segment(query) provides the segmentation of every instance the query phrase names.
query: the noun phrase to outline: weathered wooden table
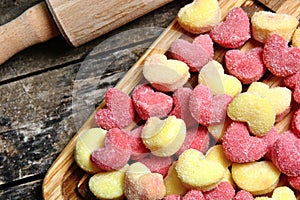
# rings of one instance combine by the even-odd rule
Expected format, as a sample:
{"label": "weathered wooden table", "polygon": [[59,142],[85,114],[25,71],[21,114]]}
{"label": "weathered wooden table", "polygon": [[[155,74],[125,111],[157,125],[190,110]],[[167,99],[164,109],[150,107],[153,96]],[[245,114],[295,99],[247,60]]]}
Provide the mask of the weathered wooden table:
{"label": "weathered wooden table", "polygon": [[[90,113],[102,100],[106,89],[115,85],[144,52],[149,45],[156,39],[161,32],[175,17],[179,9],[190,1],[186,0],[176,0],[171,3],[95,40],[77,48],[71,48],[60,35],[48,42],[31,47],[21,52],[0,66],[0,199],[42,199],[42,182],[46,172],[58,155],[87,118]],[[0,25],[8,22],[18,16],[28,8],[41,0],[0,0]],[[89,69],[89,66],[93,67],[97,66],[97,70],[92,78],[83,75],[85,69]],[[77,92],[83,87],[87,87],[81,93]],[[85,108],[89,108],[85,113]]]}

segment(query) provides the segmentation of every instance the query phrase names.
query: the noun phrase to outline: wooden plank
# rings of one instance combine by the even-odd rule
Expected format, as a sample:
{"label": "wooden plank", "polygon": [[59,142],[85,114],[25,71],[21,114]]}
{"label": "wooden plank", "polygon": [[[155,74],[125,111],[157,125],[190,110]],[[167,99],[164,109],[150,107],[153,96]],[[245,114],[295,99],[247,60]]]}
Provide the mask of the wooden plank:
{"label": "wooden plank", "polygon": [[300,17],[300,0],[257,0],[266,6],[270,9],[276,12],[281,13],[286,13],[286,11],[289,11],[289,14],[293,15],[299,19]]}
{"label": "wooden plank", "polygon": [[[42,73],[48,70],[55,69],[71,63],[82,61],[89,52],[94,51],[95,54],[105,52],[103,51],[112,52],[119,48],[129,46],[133,43],[138,43],[148,39],[154,41],[159,36],[160,32],[153,31],[141,32],[140,34],[136,34],[130,38],[119,38],[118,42],[119,46],[115,46],[113,43],[107,44],[106,49],[99,49],[96,51],[97,46],[103,42],[108,38],[115,36],[121,32],[133,29],[137,29],[143,27],[151,27],[155,26],[160,28],[167,27],[174,18],[182,5],[189,0],[179,1],[177,0],[159,9],[132,22],[125,26],[111,32],[91,42],[77,48],[73,48],[69,46],[62,36],[59,36],[47,42],[29,48],[19,53],[5,63],[0,66],[0,85],[2,81],[5,83],[18,79],[18,77],[25,77],[33,74]],[[0,20],[5,14],[10,16],[5,22],[4,20],[3,23],[7,22],[12,19],[9,13],[11,12],[2,12],[2,8],[0,6]],[[1,75],[5,73],[5,77]]]}
{"label": "wooden plank", "polygon": [[38,180],[33,181],[15,186],[9,188],[5,190],[0,190],[0,199],[7,200],[17,200],[17,199],[35,200],[42,199],[41,196],[42,191],[41,189],[42,183],[42,179],[38,179]]}

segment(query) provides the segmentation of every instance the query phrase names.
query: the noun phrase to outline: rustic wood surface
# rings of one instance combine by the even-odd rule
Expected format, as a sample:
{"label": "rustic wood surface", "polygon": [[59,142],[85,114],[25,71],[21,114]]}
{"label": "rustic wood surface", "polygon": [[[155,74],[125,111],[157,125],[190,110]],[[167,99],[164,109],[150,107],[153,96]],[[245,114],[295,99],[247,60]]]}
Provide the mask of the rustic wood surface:
{"label": "rustic wood surface", "polygon": [[[19,53],[0,66],[0,188],[0,199],[42,199],[42,182],[46,172],[57,157],[87,118],[92,110],[102,101],[105,90],[109,87],[115,86],[132,65],[137,61],[147,48],[161,33],[161,28],[166,28],[174,18],[181,7],[191,1],[187,0],[175,0],[175,1],[95,40],[77,48],[73,48],[68,45],[62,36],[56,37],[48,42],[31,47]],[[0,25],[9,22],[18,16],[28,8],[40,2],[40,0],[0,0]],[[92,67],[102,65],[101,69],[98,73],[99,79],[85,79],[89,75],[82,68],[87,65]],[[77,93],[83,92],[87,99],[77,99]],[[125,31],[132,32],[133,28],[135,33],[128,36]],[[87,113],[84,106],[89,108]],[[78,89],[86,87],[83,91]],[[95,82],[97,87],[92,87]],[[146,27],[158,27],[150,29]],[[89,99],[90,95],[94,98]]]}

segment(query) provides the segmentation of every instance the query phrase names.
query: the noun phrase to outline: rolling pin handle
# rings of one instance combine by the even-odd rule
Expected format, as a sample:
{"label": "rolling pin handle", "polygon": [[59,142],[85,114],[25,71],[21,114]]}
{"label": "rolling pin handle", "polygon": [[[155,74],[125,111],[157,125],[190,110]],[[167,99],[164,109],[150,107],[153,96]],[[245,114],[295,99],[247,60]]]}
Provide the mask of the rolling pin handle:
{"label": "rolling pin handle", "polygon": [[0,26],[0,65],[17,53],[32,45],[44,42],[60,34],[44,2],[42,2],[25,11],[24,13],[15,19],[8,23]]}

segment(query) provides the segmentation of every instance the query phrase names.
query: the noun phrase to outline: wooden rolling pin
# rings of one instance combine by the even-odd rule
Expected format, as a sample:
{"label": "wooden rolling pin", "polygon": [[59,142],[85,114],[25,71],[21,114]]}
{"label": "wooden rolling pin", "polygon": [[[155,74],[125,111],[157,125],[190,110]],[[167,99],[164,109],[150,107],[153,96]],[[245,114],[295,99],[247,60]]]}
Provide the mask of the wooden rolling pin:
{"label": "wooden rolling pin", "polygon": [[83,44],[94,39],[139,17],[173,0],[46,0],[46,3],[42,2],[28,9],[21,15],[7,24],[0,26],[0,65],[20,51],[32,45],[46,41],[60,34],[62,34],[68,42],[75,47]]}

